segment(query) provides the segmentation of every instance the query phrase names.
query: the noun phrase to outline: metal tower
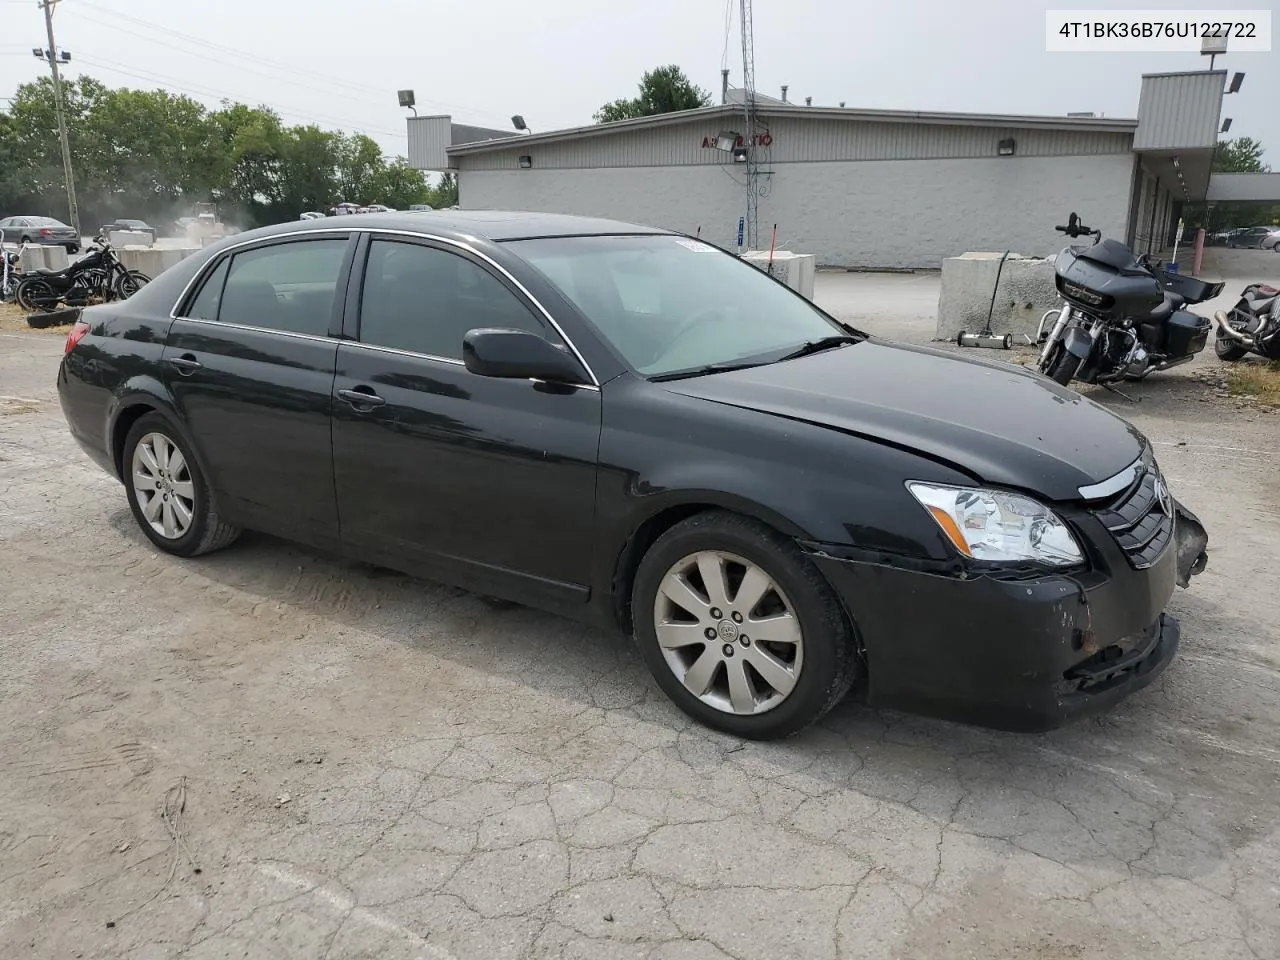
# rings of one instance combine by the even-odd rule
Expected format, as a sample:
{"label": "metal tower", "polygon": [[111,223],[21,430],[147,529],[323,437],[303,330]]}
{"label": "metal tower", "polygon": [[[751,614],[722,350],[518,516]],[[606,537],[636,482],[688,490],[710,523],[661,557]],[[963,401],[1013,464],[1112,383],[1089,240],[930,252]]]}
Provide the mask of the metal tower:
{"label": "metal tower", "polygon": [[746,239],[746,249],[758,249],[758,185],[756,87],[754,77],[754,54],[752,12],[752,0],[741,0],[740,4],[742,52],[743,56],[743,96],[745,121],[744,134],[744,143],[746,150],[746,189],[747,199],[745,215]]}

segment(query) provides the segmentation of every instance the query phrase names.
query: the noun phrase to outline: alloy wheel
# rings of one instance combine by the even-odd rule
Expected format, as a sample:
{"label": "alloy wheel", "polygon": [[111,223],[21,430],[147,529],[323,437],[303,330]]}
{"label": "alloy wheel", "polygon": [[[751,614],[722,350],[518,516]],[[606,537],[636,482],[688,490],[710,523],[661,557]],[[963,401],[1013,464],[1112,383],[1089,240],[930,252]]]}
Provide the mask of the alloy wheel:
{"label": "alloy wheel", "polygon": [[657,641],[668,667],[689,692],[713,709],[736,715],[752,715],[769,711],[784,702],[794,689],[802,668],[804,643],[800,623],[788,598],[771,576],[759,565],[730,553],[708,550],[690,554],[673,565],[662,578],[654,603],[654,624]]}
{"label": "alloy wheel", "polygon": [[157,431],[143,435],[135,446],[131,466],[131,483],[140,510],[145,520],[155,533],[169,540],[176,540],[185,535],[192,525],[195,509],[195,491],[190,469],[181,451],[169,438]]}

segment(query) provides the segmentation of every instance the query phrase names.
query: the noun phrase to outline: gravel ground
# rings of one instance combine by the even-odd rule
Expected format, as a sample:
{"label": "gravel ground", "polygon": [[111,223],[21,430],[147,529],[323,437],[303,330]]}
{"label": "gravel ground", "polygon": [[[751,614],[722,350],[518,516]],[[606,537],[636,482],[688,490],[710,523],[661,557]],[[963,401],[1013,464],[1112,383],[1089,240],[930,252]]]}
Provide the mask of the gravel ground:
{"label": "gravel ground", "polygon": [[[0,331],[0,956],[32,958],[320,958],[742,960],[789,958],[1233,959],[1280,956],[1280,610],[1269,583],[1280,560],[1280,416],[1235,408],[1199,378],[1212,358],[1135,385],[1136,403],[1097,393],[1151,436],[1175,493],[1201,515],[1211,534],[1210,568],[1171,604],[1183,627],[1183,653],[1157,683],[1107,714],[1043,736],[1006,735],[844,703],[820,726],[781,744],[748,744],[694,727],[659,694],[627,641],[522,608],[495,610],[473,596],[249,535],[229,550],[194,562],[159,555],[135,528],[119,485],[92,466],[68,437],[53,391],[59,338]],[[920,334],[933,280],[821,276],[818,299],[864,317],[882,301],[881,323]]]}

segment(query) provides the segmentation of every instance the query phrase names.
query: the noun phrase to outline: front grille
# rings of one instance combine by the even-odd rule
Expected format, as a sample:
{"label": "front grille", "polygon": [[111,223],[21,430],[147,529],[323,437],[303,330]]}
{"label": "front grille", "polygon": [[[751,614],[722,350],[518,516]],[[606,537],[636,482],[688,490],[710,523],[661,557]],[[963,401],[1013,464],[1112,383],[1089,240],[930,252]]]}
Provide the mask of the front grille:
{"label": "front grille", "polygon": [[1141,464],[1141,472],[1128,488],[1103,505],[1093,508],[1094,515],[1107,529],[1135,569],[1146,569],[1158,560],[1172,539],[1174,531],[1174,521],[1171,507],[1172,501],[1166,490],[1163,499],[1157,493],[1158,486],[1163,486],[1163,481],[1156,466],[1152,463]]}

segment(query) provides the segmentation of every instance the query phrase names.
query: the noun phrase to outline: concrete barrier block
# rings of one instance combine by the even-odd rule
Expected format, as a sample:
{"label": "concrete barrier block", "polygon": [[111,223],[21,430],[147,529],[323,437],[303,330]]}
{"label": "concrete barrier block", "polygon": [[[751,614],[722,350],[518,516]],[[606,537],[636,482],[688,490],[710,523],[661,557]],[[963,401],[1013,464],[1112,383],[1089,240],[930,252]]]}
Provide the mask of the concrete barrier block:
{"label": "concrete barrier block", "polygon": [[804,254],[787,251],[773,251],[771,263],[769,251],[749,251],[743,254],[742,259],[762,270],[767,272],[809,300],[813,300],[816,269],[816,256],[812,254]]}
{"label": "concrete barrier block", "polygon": [[113,246],[119,248],[127,246],[152,246],[151,234],[138,231],[118,230],[107,233],[107,241]]}
{"label": "concrete barrier block", "polygon": [[141,271],[153,279],[166,269],[177,264],[186,257],[198,251],[196,247],[146,247],[130,246],[117,251],[121,261],[127,269]]}
{"label": "concrete barrier block", "polygon": [[[1017,342],[1024,342],[1023,333],[1033,338],[1043,313],[1060,306],[1054,282],[1054,270],[1052,259],[1033,258],[1011,253],[1001,269],[999,264],[1003,253],[969,252],[959,257],[945,258],[942,268],[936,336],[941,339],[954,339],[961,331],[980,332],[986,325],[989,308],[991,312],[991,329],[997,336],[1012,332]],[[991,294],[999,276],[993,309]]]}
{"label": "concrete barrier block", "polygon": [[38,270],[49,270],[58,271],[66,269],[71,262],[65,248],[58,246],[49,246],[28,244],[21,251],[19,261],[23,273]]}

